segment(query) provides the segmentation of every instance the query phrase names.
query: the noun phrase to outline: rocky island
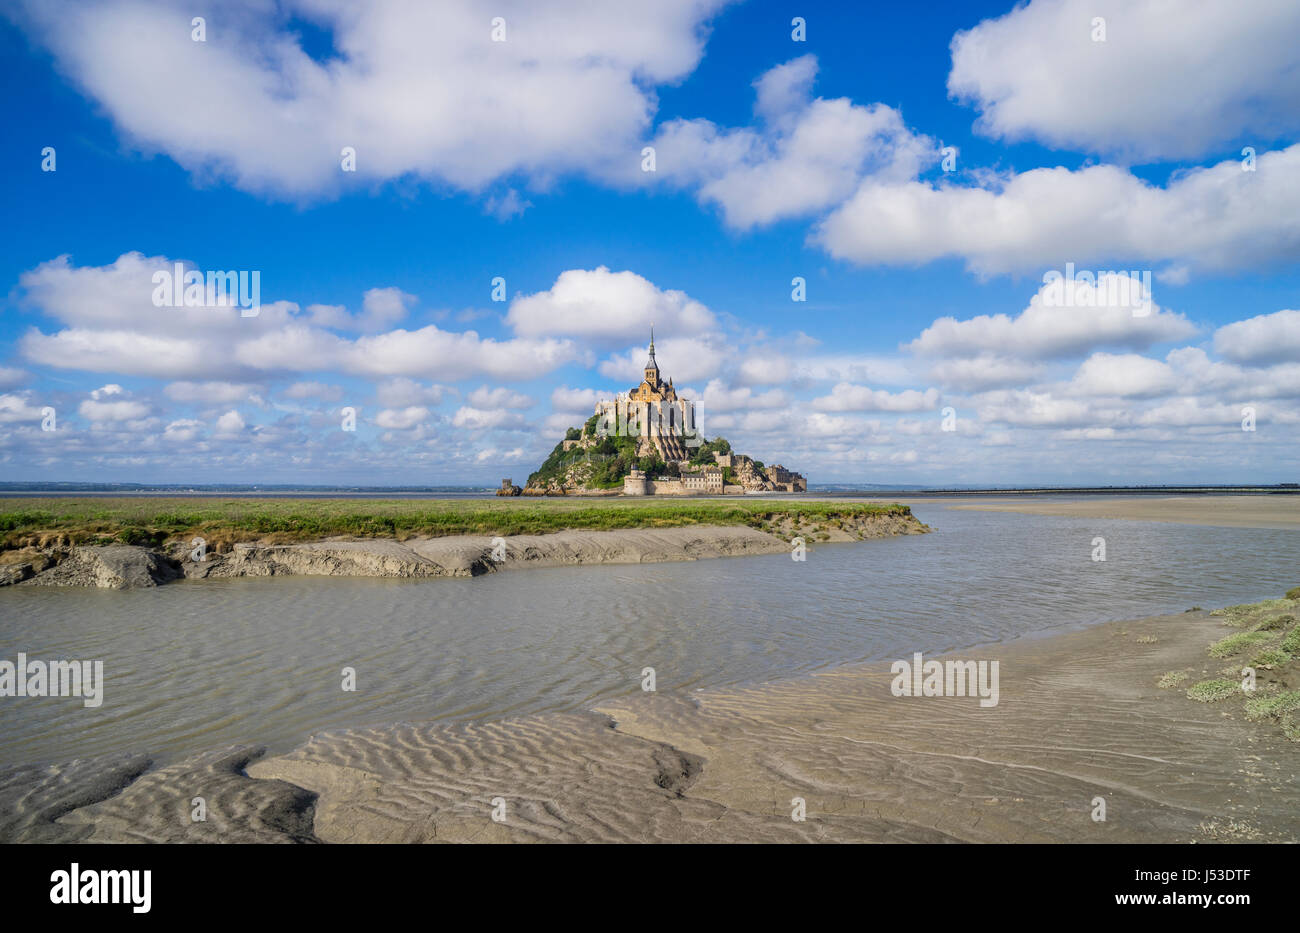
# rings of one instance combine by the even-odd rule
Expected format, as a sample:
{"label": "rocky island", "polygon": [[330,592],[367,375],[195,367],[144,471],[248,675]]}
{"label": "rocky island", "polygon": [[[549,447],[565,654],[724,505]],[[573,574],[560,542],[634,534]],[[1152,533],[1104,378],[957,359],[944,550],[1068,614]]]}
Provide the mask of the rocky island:
{"label": "rocky island", "polygon": [[726,438],[705,439],[698,427],[694,402],[678,395],[671,378],[664,382],[657,365],[652,331],[642,382],[628,392],[597,402],[594,413],[581,428],[571,427],[522,490],[506,479],[498,495],[556,496],[561,495],[612,495],[643,496],[736,495],[755,492],[807,492],[807,479],[779,464],[769,465],[734,451]]}

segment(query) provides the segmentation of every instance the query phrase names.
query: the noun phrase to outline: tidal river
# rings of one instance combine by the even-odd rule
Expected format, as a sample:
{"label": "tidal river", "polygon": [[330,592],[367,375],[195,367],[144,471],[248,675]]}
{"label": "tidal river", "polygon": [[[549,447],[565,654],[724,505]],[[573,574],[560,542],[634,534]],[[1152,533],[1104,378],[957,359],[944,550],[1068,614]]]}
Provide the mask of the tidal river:
{"label": "tidal river", "polygon": [[[1107,621],[1260,600],[1300,583],[1300,533],[956,510],[941,500],[913,507],[933,534],[814,547],[802,563],[780,555],[675,563],[511,571],[474,579],[416,581],[305,577],[188,581],[147,590],[117,591],[21,586],[0,590],[0,658],[103,660],[104,703],[90,710],[77,698],[0,697],[0,767],[131,750],[153,753],[161,763],[203,749],[245,742],[284,752],[320,729],[413,720],[490,718],[587,707],[609,697],[639,690],[643,668],[654,667],[659,691],[696,689],[789,677],[843,663],[932,654]],[[1093,538],[1106,537],[1107,561],[1092,561]],[[355,669],[356,691],[342,690],[344,667]]]}

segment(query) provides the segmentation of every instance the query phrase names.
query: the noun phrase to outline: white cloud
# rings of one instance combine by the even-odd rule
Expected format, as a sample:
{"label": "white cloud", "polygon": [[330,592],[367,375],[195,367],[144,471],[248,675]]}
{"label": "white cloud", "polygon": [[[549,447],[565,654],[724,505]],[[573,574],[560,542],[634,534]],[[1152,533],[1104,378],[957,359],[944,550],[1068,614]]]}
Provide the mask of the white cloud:
{"label": "white cloud", "polygon": [[1300,149],[1300,144],[1259,155],[1255,172],[1244,172],[1236,159],[1177,175],[1164,187],[1157,187],[1114,165],[1095,165],[1072,171],[1062,167],[1040,168],[1013,175],[1000,190],[913,181],[893,184],[869,180],[817,226],[811,238],[835,257],[863,264],[918,264],[946,257],[962,258],[970,270],[987,275],[1061,268],[1068,260],[1083,268],[1091,264],[1172,263],[1213,271],[1235,271],[1283,262],[1300,251],[1300,229],[1293,221],[1300,212]]}
{"label": "white cloud", "polygon": [[363,311],[358,321],[359,326],[366,330],[382,330],[397,323],[406,317],[410,305],[414,303],[415,297],[393,287],[387,288],[374,288],[366,291],[363,297]]}
{"label": "white cloud", "polygon": [[1300,310],[1281,310],[1273,313],[1257,316],[1220,327],[1214,334],[1214,348],[1217,353],[1235,362],[1255,364],[1287,361],[1300,362]]}
{"label": "white cloud", "polygon": [[218,436],[226,436],[237,435],[245,430],[246,424],[242,416],[235,410],[231,410],[219,416],[215,424],[215,431]]}
{"label": "white cloud", "polygon": [[1083,362],[1071,383],[1070,390],[1075,393],[1094,396],[1119,396],[1129,398],[1145,398],[1165,395],[1175,390],[1176,383],[1175,376],[1170,366],[1160,361],[1134,354],[1121,354],[1096,353]]}
{"label": "white cloud", "polygon": [[[709,382],[695,399],[701,408],[701,418],[704,412],[710,413],[743,410],[748,411],[763,409],[787,408],[793,404],[793,400],[781,389],[773,389],[766,392],[756,393],[750,387],[744,386],[735,388],[726,386],[722,381],[715,379]],[[692,397],[688,389],[681,394]]]}
{"label": "white cloud", "polygon": [[561,273],[549,290],[514,298],[506,318],[507,322],[520,337],[572,335],[606,343],[632,338],[648,341],[651,324],[657,325],[661,333],[680,335],[699,334],[716,326],[716,319],[709,309],[681,291],[659,288],[643,277],[630,271],[613,272],[602,266],[592,270],[573,269]]}
{"label": "white cloud", "polygon": [[203,382],[179,381],[168,384],[164,389],[164,393],[172,400],[185,403],[223,404],[248,401],[257,395],[258,387],[252,384],[215,381]]}
{"label": "white cloud", "polygon": [[1132,308],[1113,300],[1119,290],[1110,288],[1108,275],[1094,285],[1076,281],[1073,306],[1052,305],[1053,286],[1044,284],[1030,301],[1030,306],[1014,318],[1005,314],[981,315],[962,322],[950,317],[939,318],[906,347],[920,355],[947,357],[995,357],[1009,353],[1020,359],[1051,359],[1084,354],[1096,348],[1144,349],[1155,344],[1194,336],[1197,328],[1181,315],[1162,309],[1153,303],[1145,315],[1135,314]]}
{"label": "white cloud", "polygon": [[536,400],[530,396],[523,393],[515,392],[502,387],[496,387],[480,386],[469,394],[468,398],[469,406],[486,409],[493,408],[527,409],[536,405]]}
{"label": "white cloud", "polygon": [[817,68],[814,56],[805,56],[774,68],[754,83],[757,89],[756,113],[765,121],[763,129],[724,129],[704,119],[670,121],[661,126],[655,139],[656,173],[645,181],[694,188],[699,201],[719,205],[728,226],[745,229],[825,209],[844,200],[865,176],[883,182],[900,182],[912,178],[938,155],[934,142],[907,129],[899,112],[883,104],[857,105],[847,98],[810,100],[811,86]]}
{"label": "white cloud", "polygon": [[973,357],[938,360],[929,370],[929,378],[947,387],[964,391],[979,391],[1025,384],[1038,378],[1044,372],[1041,364],[990,353],[981,353]]}
{"label": "white cloud", "polygon": [[[473,191],[516,172],[544,181],[562,172],[590,170],[616,160],[636,160],[656,102],[652,85],[678,81],[694,68],[702,52],[707,19],[722,5],[721,0],[661,0],[655,4],[501,1],[487,12],[474,0],[413,4],[392,0],[297,3],[292,13],[332,32],[334,49],[327,62],[306,55],[282,10],[268,3],[225,4],[218,19],[209,19],[206,43],[190,39],[191,7],[176,0],[110,0],[94,4],[32,0],[24,7],[29,31],[51,49],[61,69],[102,106],[122,132],[143,150],[163,152],[197,175],[226,177],[245,190],[298,198],[339,191],[351,177],[369,183],[408,175]],[[340,149],[356,148],[355,176],[341,171]],[[492,15],[506,19],[506,42],[492,42]]]}
{"label": "white cloud", "polygon": [[[108,267],[74,267],[66,255],[42,264],[21,277],[25,300],[43,314],[67,326],[50,334],[33,327],[19,342],[20,351],[28,360],[58,368],[196,381],[207,378],[224,381],[292,373],[331,372],[378,377],[437,375],[451,381],[478,376],[504,381],[528,380],[570,362],[590,359],[590,352],[569,340],[481,338],[475,331],[446,331],[431,325],[412,331],[401,329],[349,338],[312,325],[292,301],[264,302],[259,316],[244,318],[236,308],[158,308],[152,302],[154,271],[172,271],[172,260],[127,252]],[[363,313],[351,323],[366,329],[405,314],[411,297],[391,288],[367,291]]]}
{"label": "white cloud", "polygon": [[615,392],[611,390],[607,392],[594,389],[578,389],[561,386],[552,391],[550,399],[552,407],[562,412],[593,411],[598,400],[614,397]]}
{"label": "white cloud", "polygon": [[34,404],[29,393],[20,393],[16,394],[0,394],[0,423],[10,423],[42,420],[41,406]]}
{"label": "white cloud", "polygon": [[439,405],[445,394],[445,388],[437,385],[427,386],[405,377],[399,377],[382,381],[376,387],[376,397],[381,405],[389,407],[405,407],[417,405]]}
{"label": "white cloud", "polygon": [[469,430],[524,427],[526,422],[521,414],[503,409],[483,410],[467,406],[463,406],[457,410],[452,419],[453,426]]}
{"label": "white cloud", "polygon": [[895,393],[854,384],[843,382],[835,385],[830,394],[812,400],[812,406],[817,410],[839,412],[857,411],[912,412],[932,410],[938,406],[939,392],[932,388],[922,391],[910,389]]}
{"label": "white cloud", "polygon": [[1048,393],[1029,390],[1006,390],[987,393],[979,400],[978,411],[981,421],[1021,426],[1044,427],[1072,427],[1093,425],[1105,413],[1083,401],[1057,398]]}
{"label": "white cloud", "polygon": [[201,422],[191,419],[180,419],[169,422],[164,431],[163,440],[174,443],[191,443],[199,437],[202,426]]}
{"label": "white cloud", "polygon": [[148,403],[142,401],[130,399],[128,394],[119,384],[107,384],[89,393],[89,398],[81,402],[78,409],[81,416],[92,422],[119,422],[136,420],[146,417],[152,409]]}
{"label": "white cloud", "polygon": [[429,417],[429,411],[426,407],[413,406],[400,409],[383,409],[376,415],[375,422],[379,427],[392,430],[406,430],[416,426]]}
{"label": "white cloud", "polygon": [[[1055,147],[1144,159],[1192,158],[1255,138],[1270,138],[1300,130],[1300,51],[1295,40],[1300,33],[1300,6],[1291,0],[1254,0],[1248,3],[1203,2],[1172,5],[1162,0],[1034,0],[953,37],[949,93],[981,109],[977,127],[990,135],[1011,140],[1034,138]],[[1105,42],[1093,42],[1093,17],[1105,18]]]}

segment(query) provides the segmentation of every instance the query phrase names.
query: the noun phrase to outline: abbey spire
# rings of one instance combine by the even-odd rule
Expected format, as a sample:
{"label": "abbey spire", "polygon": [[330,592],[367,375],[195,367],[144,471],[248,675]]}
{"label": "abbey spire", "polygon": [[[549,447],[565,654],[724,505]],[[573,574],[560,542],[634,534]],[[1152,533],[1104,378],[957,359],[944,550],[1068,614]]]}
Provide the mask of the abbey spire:
{"label": "abbey spire", "polygon": [[645,382],[652,386],[656,386],[659,381],[659,371],[655,357],[653,327],[652,323],[649,348],[649,358],[644,368]]}

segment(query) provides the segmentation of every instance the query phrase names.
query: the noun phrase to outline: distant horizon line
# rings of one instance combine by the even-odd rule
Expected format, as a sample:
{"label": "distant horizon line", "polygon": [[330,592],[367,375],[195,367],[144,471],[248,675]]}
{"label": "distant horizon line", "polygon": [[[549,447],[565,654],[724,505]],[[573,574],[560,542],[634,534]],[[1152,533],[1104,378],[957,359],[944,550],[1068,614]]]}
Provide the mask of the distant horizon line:
{"label": "distant horizon line", "polygon": [[[495,492],[497,486],[473,483],[426,485],[404,484],[386,485],[271,483],[158,483],[61,481],[15,482],[0,482],[0,494],[149,492],[198,493],[231,492],[273,492],[281,494],[297,492],[404,493],[438,493]],[[909,494],[1074,492],[1079,493],[1254,491],[1276,493],[1300,493],[1300,483],[1139,483],[1066,485],[1062,484],[895,484],[856,482],[809,483],[809,493],[817,492],[847,494],[856,491],[887,492],[904,492]]]}

